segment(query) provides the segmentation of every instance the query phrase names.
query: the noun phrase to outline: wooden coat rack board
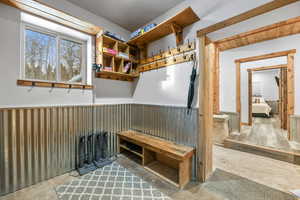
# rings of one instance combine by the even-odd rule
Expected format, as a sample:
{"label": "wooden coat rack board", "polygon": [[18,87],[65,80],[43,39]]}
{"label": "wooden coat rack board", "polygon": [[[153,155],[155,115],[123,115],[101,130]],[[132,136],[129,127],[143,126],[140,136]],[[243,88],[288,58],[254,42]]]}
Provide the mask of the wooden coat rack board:
{"label": "wooden coat rack board", "polygon": [[146,64],[138,67],[139,72],[144,72],[161,68],[166,67],[170,65],[173,65],[185,62],[189,62],[195,59],[195,53],[193,52],[191,53],[178,55],[178,56],[169,57],[162,60],[156,61],[149,64]]}
{"label": "wooden coat rack board", "polygon": [[178,48],[173,48],[163,52],[161,52],[158,54],[149,58],[148,58],[141,60],[140,59],[140,64],[142,65],[146,64],[160,60],[170,57],[174,56],[195,50],[196,45],[195,42],[187,42],[189,43],[176,47]]}

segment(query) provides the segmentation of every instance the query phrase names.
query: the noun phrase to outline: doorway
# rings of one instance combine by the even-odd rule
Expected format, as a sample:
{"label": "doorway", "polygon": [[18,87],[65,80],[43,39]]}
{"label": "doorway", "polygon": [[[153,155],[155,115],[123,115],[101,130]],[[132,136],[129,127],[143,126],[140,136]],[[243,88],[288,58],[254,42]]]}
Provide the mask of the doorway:
{"label": "doorway", "polygon": [[[294,89],[293,85],[294,71],[288,69],[293,69],[294,64],[293,55],[296,53],[293,49],[288,51],[276,52],[268,54],[254,56],[235,60],[236,66],[236,107],[239,123],[238,131],[230,133],[228,139],[224,141],[226,146],[235,146],[238,142],[240,146],[250,147],[256,151],[263,151],[267,150],[272,153],[280,151],[284,151],[286,155],[299,151],[299,145],[290,141],[290,118],[294,113]],[[275,63],[280,61],[280,64],[274,65],[257,67],[257,63]],[[264,74],[263,78],[259,81],[255,77],[260,77]]]}
{"label": "doorway", "polygon": [[272,118],[276,118],[276,122],[280,122],[275,126],[287,131],[287,121],[288,117],[287,112],[288,107],[287,98],[287,64],[272,66],[253,68],[247,69],[248,73],[248,125],[251,126],[253,125],[253,117]]}
{"label": "doorway", "polygon": [[247,69],[248,74],[248,88],[242,87],[242,90],[248,90],[248,110],[244,109],[240,110],[243,112],[248,112],[248,123],[242,123],[240,132],[238,137],[230,137],[238,141],[263,147],[268,147],[280,150],[286,150],[288,151],[293,149],[290,144],[286,125],[287,123],[287,83],[287,65],[278,65],[275,66],[252,68]]}

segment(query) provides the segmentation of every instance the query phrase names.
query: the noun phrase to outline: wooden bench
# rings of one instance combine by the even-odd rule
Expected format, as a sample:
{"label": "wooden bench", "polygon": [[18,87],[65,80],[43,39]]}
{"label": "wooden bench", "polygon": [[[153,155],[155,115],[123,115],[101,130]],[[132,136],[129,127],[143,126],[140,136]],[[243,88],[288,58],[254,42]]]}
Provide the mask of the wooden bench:
{"label": "wooden bench", "polygon": [[195,149],[191,147],[176,144],[172,142],[148,135],[134,131],[126,131],[118,134],[119,136],[119,153],[121,153],[140,164],[146,169],[159,176],[165,180],[173,184],[178,187],[182,188],[189,182],[191,178],[192,164],[192,157],[195,151]]}

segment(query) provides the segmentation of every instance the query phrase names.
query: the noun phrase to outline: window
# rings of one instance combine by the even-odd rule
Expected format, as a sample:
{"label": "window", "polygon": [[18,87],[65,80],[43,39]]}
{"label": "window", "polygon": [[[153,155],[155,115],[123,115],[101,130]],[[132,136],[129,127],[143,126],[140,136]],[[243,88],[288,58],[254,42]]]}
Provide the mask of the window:
{"label": "window", "polygon": [[23,28],[24,38],[24,62],[22,62],[22,76],[27,80],[37,80],[51,82],[58,82],[73,83],[86,84],[86,59],[87,53],[86,46],[86,41],[75,39],[70,36],[68,36],[39,27],[27,24],[24,24]]}

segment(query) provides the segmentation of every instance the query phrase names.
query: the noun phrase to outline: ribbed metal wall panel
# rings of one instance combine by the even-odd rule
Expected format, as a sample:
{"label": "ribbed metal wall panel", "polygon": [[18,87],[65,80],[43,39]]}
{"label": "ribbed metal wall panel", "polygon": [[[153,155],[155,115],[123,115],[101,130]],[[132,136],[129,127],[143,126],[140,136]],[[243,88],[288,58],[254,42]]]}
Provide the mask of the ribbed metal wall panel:
{"label": "ribbed metal wall panel", "polygon": [[[187,115],[187,108],[183,107],[164,106],[154,105],[150,105],[132,104],[132,129],[154,136],[169,140],[178,144],[187,145],[196,148],[197,146],[197,123],[198,125],[197,109],[192,109],[191,113]],[[196,156],[194,156],[193,161],[193,178],[196,178],[197,164],[196,160]]]}
{"label": "ribbed metal wall panel", "polygon": [[230,133],[231,132],[235,132],[239,130],[239,117],[238,113],[234,112],[221,112],[221,114],[225,114],[229,116],[228,124],[229,128]]}
{"label": "ribbed metal wall panel", "polygon": [[294,115],[290,117],[291,129],[291,140],[296,142],[300,143],[300,116],[298,115]]}
{"label": "ribbed metal wall panel", "polygon": [[79,136],[87,136],[95,131],[109,131],[109,152],[111,156],[116,155],[117,151],[117,137],[116,133],[121,130],[129,129],[130,125],[129,122],[124,123],[122,119],[130,119],[130,105],[98,105],[96,106],[64,106],[52,107],[30,108],[16,108],[0,109],[0,195],[6,194],[65,173],[74,169],[76,165],[76,153]]}
{"label": "ribbed metal wall panel", "polygon": [[[186,108],[176,107],[130,104],[124,104],[120,105],[65,106],[30,108],[14,108],[0,109],[0,196],[65,173],[74,169],[77,161],[76,153],[78,144],[78,138],[95,132],[106,131],[109,133],[109,155],[114,157],[117,153],[117,133],[124,130],[133,129],[155,136],[170,140],[177,143],[196,147],[197,135],[197,114],[196,110],[192,110],[192,114],[188,116]],[[194,158],[194,172],[193,176],[196,177],[196,163]]]}

